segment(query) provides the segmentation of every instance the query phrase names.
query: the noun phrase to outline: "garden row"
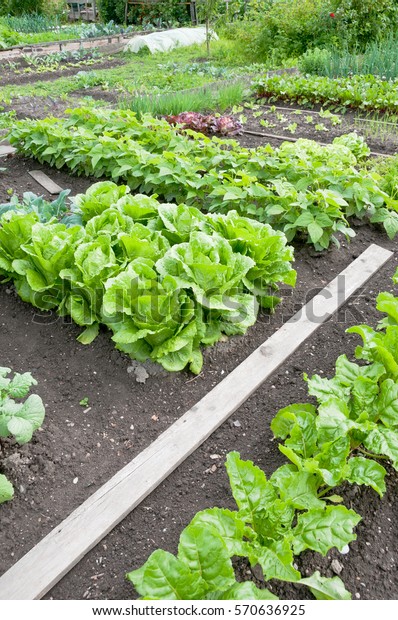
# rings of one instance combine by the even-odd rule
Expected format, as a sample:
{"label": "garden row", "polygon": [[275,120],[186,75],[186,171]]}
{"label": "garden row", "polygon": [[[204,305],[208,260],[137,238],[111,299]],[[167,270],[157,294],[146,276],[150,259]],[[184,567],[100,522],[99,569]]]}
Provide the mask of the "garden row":
{"label": "garden row", "polygon": [[[179,134],[165,122],[146,117],[140,121],[130,112],[75,110],[67,120],[20,121],[11,132],[11,140],[23,153],[82,174],[123,180],[142,195],[130,195],[128,187],[106,182],[94,185],[85,195],[78,196],[70,213],[63,198],[54,205],[14,201],[2,210],[0,234],[0,268],[2,275],[13,280],[22,299],[44,309],[54,308],[86,328],[80,342],[89,342],[96,336],[100,322],[110,328],[118,348],[141,360],[149,356],[171,370],[180,370],[188,364],[198,373],[202,363],[200,344],[213,344],[224,334],[244,333],[255,320],[259,303],[272,309],[278,301],[273,292],[280,281],[293,285],[292,250],[286,246],[287,239],[305,237],[318,249],[327,247],[335,233],[352,234],[347,218],[353,215],[383,223],[391,238],[398,230],[394,200],[381,189],[380,178],[357,165],[369,152],[357,136],[346,136],[328,148],[304,141],[275,150],[268,147],[254,151],[242,149],[234,141],[208,140],[191,132]],[[397,376],[394,346],[397,336],[396,299],[384,295],[379,301],[380,309],[389,311],[389,325],[379,332],[362,327],[366,340],[362,353],[369,366],[359,366],[339,357],[335,378],[329,382],[316,377],[309,382],[311,395],[319,397],[319,410],[309,405],[292,406],[279,413],[273,424],[274,435],[287,440],[281,450],[291,461],[267,480],[262,472],[233,453],[228,458],[228,472],[239,511],[212,510],[200,513],[182,535],[178,559],[158,550],[143,568],[129,575],[140,594],[152,598],[272,598],[272,594],[249,584],[236,584],[231,556],[248,557],[252,565],[261,564],[265,580],[274,578],[307,584],[318,598],[348,598],[340,579],[326,580],[316,573],[306,581],[293,565],[294,558],[307,548],[324,553],[334,547],[341,549],[355,537],[353,530],[360,516],[340,505],[342,499],[328,492],[345,480],[371,486],[383,494],[385,469],[365,456],[385,456],[397,465]],[[178,203],[171,205],[157,202],[154,192],[163,199]],[[202,214],[195,206],[220,214]]]}
{"label": "garden row", "polygon": [[139,121],[133,112],[83,109],[73,110],[67,119],[48,119],[34,122],[30,120],[16,122],[9,136],[10,142],[22,153],[59,168],[65,166],[75,173],[127,182],[133,191],[160,195],[162,199],[197,207],[202,210],[226,213],[232,209],[284,232],[289,242],[296,237],[306,239],[318,250],[327,248],[331,241],[338,243],[335,235],[339,232],[348,237],[353,235],[347,219],[352,216],[382,223],[391,239],[398,231],[398,217],[394,201],[379,187],[380,177],[357,166],[358,162],[369,154],[369,149],[355,133],[335,139],[333,145],[323,147],[312,141],[301,140],[292,145],[286,143],[276,150],[268,146],[254,150],[242,149],[238,143],[230,140],[209,139],[190,131],[178,133],[164,121],[145,116]]}
{"label": "garden row", "polygon": [[[339,578],[322,578],[318,571],[308,578],[302,578],[293,560],[305,550],[310,549],[325,556],[334,546],[341,551],[356,538],[353,529],[362,518],[354,511],[343,506],[343,498],[333,490],[346,482],[370,486],[382,497],[385,491],[385,468],[377,461],[387,459],[398,471],[398,359],[396,343],[398,336],[398,298],[389,293],[380,293],[376,307],[387,316],[379,322],[377,331],[364,324],[350,328],[347,332],[360,334],[364,346],[357,347],[356,354],[362,365],[350,362],[344,354],[337,359],[335,375],[330,380],[315,374],[311,379],[306,377],[309,395],[317,398],[318,406],[306,403],[290,405],[280,410],[270,425],[275,437],[284,440],[278,448],[291,463],[280,466],[268,480],[262,470],[249,461],[243,461],[237,452],[228,453],[226,465],[232,493],[238,507],[236,511],[214,508],[199,512],[181,534],[177,557],[163,550],[156,550],[142,567],[128,574],[128,578],[145,599],[269,599],[276,598],[268,589],[258,589],[253,581],[237,582],[232,562],[233,557],[246,557],[252,568],[260,564],[264,583],[274,579],[307,585],[317,599],[351,599]],[[398,271],[393,279],[398,283]]]}
{"label": "garden row", "polygon": [[253,83],[255,94],[260,98],[264,98],[269,101],[284,100],[305,105],[310,104],[320,104],[336,109],[342,109],[347,108],[363,110],[387,112],[393,113],[398,111],[398,81],[394,79],[386,80],[373,75],[355,75],[334,79],[326,77],[307,75],[295,75],[283,74],[260,78]]}
{"label": "garden row", "polygon": [[[291,267],[293,249],[286,246],[286,237],[267,226],[242,217],[232,210],[226,215],[204,215],[195,208],[159,203],[153,198],[129,194],[129,188],[109,182],[97,183],[75,199],[80,208],[80,215],[64,216],[65,223],[58,223],[52,215],[62,216],[62,199],[50,205],[13,205],[3,208],[0,231],[0,274],[7,279],[12,279],[21,298],[43,310],[57,309],[61,315],[70,315],[77,324],[87,328],[78,339],[87,345],[97,336],[100,322],[109,328],[119,349],[141,361],[150,357],[172,371],[182,370],[188,363],[192,372],[199,373],[202,366],[201,344],[214,344],[222,336],[243,333],[255,322],[259,306],[273,308],[279,301],[273,293],[279,283],[295,284],[295,272]],[[84,225],[78,225],[80,217]]]}

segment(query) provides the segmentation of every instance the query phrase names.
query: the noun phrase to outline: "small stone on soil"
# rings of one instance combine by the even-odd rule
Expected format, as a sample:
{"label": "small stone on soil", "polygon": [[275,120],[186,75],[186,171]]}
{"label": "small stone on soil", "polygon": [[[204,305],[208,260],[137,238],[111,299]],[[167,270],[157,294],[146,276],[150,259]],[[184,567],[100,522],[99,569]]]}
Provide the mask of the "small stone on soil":
{"label": "small stone on soil", "polygon": [[343,570],[344,566],[336,559],[334,559],[331,563],[331,567],[334,573],[338,575],[340,575]]}

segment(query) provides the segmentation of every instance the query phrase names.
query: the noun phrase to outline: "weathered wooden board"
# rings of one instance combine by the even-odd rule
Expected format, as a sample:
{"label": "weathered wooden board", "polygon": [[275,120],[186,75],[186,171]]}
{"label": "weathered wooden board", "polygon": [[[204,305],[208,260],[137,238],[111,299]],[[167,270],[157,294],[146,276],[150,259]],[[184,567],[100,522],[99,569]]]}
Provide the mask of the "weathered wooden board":
{"label": "weathered wooden board", "polygon": [[59,194],[63,189],[42,171],[40,170],[29,171],[29,175],[45,189],[49,194],[54,195]]}
{"label": "weathered wooden board", "polygon": [[372,244],[346,269],[214,388],[148,447],[97,491],[0,578],[0,599],[9,600],[39,599],[52,588],[73,566],[147,496],[227,419],[289,356],[359,288],[392,256],[392,252]]}
{"label": "weathered wooden board", "polygon": [[6,157],[6,156],[14,154],[16,151],[16,149],[10,145],[1,145],[0,143],[0,157]]}

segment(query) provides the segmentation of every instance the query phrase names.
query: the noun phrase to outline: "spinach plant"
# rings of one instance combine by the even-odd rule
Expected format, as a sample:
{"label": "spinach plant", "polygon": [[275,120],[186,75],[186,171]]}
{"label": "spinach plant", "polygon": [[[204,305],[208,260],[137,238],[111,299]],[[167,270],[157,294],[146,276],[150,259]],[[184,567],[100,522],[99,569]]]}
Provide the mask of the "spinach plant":
{"label": "spinach plant", "polygon": [[[337,359],[335,375],[330,380],[315,374],[310,380],[305,374],[309,394],[318,400],[318,407],[308,403],[292,404],[278,412],[270,425],[275,436],[283,441],[278,447],[290,462],[281,466],[267,479],[263,471],[249,461],[243,461],[237,452],[228,453],[226,465],[232,493],[238,507],[237,511],[215,508],[199,512],[181,534],[177,556],[161,550],[155,551],[144,565],[126,575],[142,597],[152,599],[270,599],[276,597],[266,588],[258,589],[253,582],[236,583],[232,557],[246,557],[251,567],[260,566],[265,587],[272,578],[307,586],[317,599],[351,599],[338,576],[332,579],[322,578],[318,572],[307,578],[302,578],[294,563],[294,557],[308,549],[326,555],[333,546],[340,550],[356,538],[353,530],[360,520],[360,515],[343,505],[343,498],[332,490],[346,482],[371,487],[382,497],[385,491],[386,470],[380,462],[388,460],[398,472],[398,298],[389,293],[381,293],[377,300],[377,308],[386,315],[376,331],[364,324],[346,330],[362,337],[364,345],[356,348],[356,356],[364,362],[360,365],[350,361],[344,354]],[[398,284],[398,270],[393,280]]]}

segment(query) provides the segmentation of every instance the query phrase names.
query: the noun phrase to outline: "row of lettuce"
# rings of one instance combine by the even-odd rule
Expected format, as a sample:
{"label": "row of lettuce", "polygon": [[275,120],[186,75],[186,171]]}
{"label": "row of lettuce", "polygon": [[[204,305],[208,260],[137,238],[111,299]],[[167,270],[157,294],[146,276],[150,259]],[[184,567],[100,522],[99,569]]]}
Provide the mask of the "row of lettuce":
{"label": "row of lettuce", "polygon": [[68,117],[60,119],[49,118],[41,121],[23,120],[16,122],[9,135],[10,142],[24,155],[30,156],[57,168],[67,167],[73,173],[127,183],[132,190],[148,195],[157,194],[163,201],[194,206],[203,211],[226,213],[235,208],[240,214],[271,225],[274,229],[284,232],[289,242],[296,238],[307,240],[318,250],[326,249],[331,241],[337,243],[336,232],[349,237],[355,235],[348,220],[353,216],[382,224],[391,239],[398,232],[398,215],[396,202],[381,188],[381,176],[358,165],[370,154],[364,141],[354,133],[336,138],[331,146],[322,146],[310,140],[298,140],[295,144],[285,143],[277,150],[267,146],[254,149],[244,149],[234,140],[209,139],[192,131],[177,131],[166,122],[146,115],[139,120],[131,111],[80,108],[70,111]]}
{"label": "row of lettuce", "polygon": [[224,335],[243,334],[255,322],[259,307],[273,308],[280,300],[275,294],[279,283],[295,286],[296,272],[292,269],[293,252],[284,235],[267,225],[240,216],[233,210],[226,215],[204,214],[195,208],[173,204],[161,204],[154,198],[129,193],[129,187],[101,181],[74,199],[79,213],[65,214],[61,196],[53,205],[27,200],[4,207],[0,222],[0,277],[12,280],[21,299],[43,310],[55,310],[62,316],[69,315],[78,324],[86,328],[79,338],[82,343],[89,343],[96,337],[101,323],[109,328],[118,349],[141,361],[150,358],[171,371],[181,370],[187,366],[196,374],[202,367],[201,345],[212,345]]}
{"label": "row of lettuce", "polygon": [[[265,586],[271,579],[307,586],[317,599],[350,599],[351,595],[338,577],[324,578],[317,572],[303,579],[294,560],[306,549],[325,555],[333,548],[343,551],[356,537],[354,528],[362,518],[354,511],[343,506],[343,498],[334,489],[348,483],[370,486],[382,497],[386,488],[385,482],[386,470],[378,461],[386,459],[398,472],[398,298],[389,293],[380,293],[377,300],[377,308],[386,315],[375,330],[366,324],[352,327],[346,331],[361,335],[364,344],[356,349],[356,356],[362,363],[352,363],[344,354],[337,359],[334,376],[330,379],[316,375],[310,379],[305,376],[309,394],[318,400],[317,406],[308,403],[292,404],[279,411],[270,425],[274,436],[282,441],[278,447],[290,462],[279,467],[268,480],[263,471],[251,462],[242,460],[237,452],[228,453],[226,465],[232,493],[238,509],[234,511],[214,508],[199,512],[181,534],[177,556],[162,550],[154,551],[145,564],[126,575],[141,596],[148,599],[276,599]],[[251,581],[237,582],[232,561],[235,556],[247,558],[252,568],[259,564],[262,570],[264,590]],[[398,270],[394,280],[398,284]]]}

